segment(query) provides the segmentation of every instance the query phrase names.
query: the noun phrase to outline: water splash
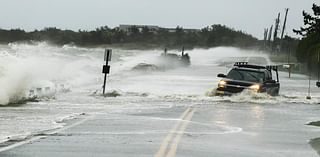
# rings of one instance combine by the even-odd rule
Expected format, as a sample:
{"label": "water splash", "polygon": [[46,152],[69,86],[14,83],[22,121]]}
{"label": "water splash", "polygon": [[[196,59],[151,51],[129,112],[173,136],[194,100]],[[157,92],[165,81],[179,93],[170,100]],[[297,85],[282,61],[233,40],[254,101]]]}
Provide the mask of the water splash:
{"label": "water splash", "polygon": [[[0,49],[0,87],[1,85],[0,94],[0,104],[5,105],[18,102],[29,99],[31,97],[52,97],[56,92],[61,90],[61,85],[79,86],[86,84],[92,80],[96,80],[97,75],[95,71],[97,66],[100,66],[99,63],[94,64],[95,62],[95,49],[89,51],[83,50],[81,51],[75,48],[64,47],[62,48],[50,45],[46,43],[36,43],[32,44],[8,44],[5,49]],[[87,58],[83,56],[84,51],[85,51],[89,54]],[[65,49],[73,49],[67,52]],[[76,55],[73,51],[79,52]]]}

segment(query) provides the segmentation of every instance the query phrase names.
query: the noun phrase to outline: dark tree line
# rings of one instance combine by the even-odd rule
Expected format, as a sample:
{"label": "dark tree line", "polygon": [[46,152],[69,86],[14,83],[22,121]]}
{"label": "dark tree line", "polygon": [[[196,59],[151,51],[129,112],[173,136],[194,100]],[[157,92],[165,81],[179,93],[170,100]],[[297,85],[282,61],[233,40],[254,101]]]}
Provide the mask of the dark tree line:
{"label": "dark tree line", "polygon": [[0,43],[5,43],[25,41],[48,41],[54,44],[62,45],[65,44],[74,44],[80,46],[96,46],[106,44],[125,44],[130,43],[140,45],[152,44],[153,45],[171,47],[180,47],[183,45],[187,47],[204,47],[227,46],[250,47],[257,46],[258,40],[252,36],[240,31],[235,30],[222,25],[212,25],[212,26],[204,28],[200,30],[193,30],[183,29],[182,27],[178,27],[173,31],[165,28],[161,28],[154,30],[145,27],[141,30],[134,26],[127,31],[122,31],[117,27],[112,29],[106,26],[90,31],[78,30],[80,31],[64,30],[56,28],[46,28],[42,30],[37,30],[29,32],[19,29],[14,29],[8,30],[0,29]]}
{"label": "dark tree line", "polygon": [[312,68],[314,72],[317,69],[315,68],[318,64],[318,53],[320,53],[320,6],[313,4],[312,8],[313,12],[313,15],[304,11],[303,10],[304,23],[304,27],[302,27],[298,30],[292,30],[296,33],[302,36],[303,37],[299,43],[296,52],[297,59],[301,62],[308,62],[309,68],[309,69]]}

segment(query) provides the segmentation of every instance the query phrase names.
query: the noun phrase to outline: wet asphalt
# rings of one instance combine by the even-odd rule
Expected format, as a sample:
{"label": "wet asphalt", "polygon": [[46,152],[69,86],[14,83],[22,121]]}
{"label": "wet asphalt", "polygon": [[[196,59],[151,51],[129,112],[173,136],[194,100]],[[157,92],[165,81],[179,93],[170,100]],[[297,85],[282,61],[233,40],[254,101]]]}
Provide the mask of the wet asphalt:
{"label": "wet asphalt", "polygon": [[260,104],[238,103],[219,102],[213,103],[199,103],[183,106],[173,106],[168,108],[150,109],[142,110],[125,114],[88,114],[82,115],[75,119],[66,122],[66,127],[59,130],[33,136],[29,141],[20,141],[21,144],[8,150],[0,152],[0,157],[91,157],[126,157],[130,156],[137,157],[171,157],[175,156],[180,157],[205,157],[209,156],[222,157],[238,156],[239,157],[263,157],[278,156],[299,157],[303,156],[310,157],[314,157],[318,156],[315,146],[312,141],[320,136],[319,132],[319,128],[311,126],[305,125],[307,121],[312,119],[318,115],[317,105],[295,104]]}

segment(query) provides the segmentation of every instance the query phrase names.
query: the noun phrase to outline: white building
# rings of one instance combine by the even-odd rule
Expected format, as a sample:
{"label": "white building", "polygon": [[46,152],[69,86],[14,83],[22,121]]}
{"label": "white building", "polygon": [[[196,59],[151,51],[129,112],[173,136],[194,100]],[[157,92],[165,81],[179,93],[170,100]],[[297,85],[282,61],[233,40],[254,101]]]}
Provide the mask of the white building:
{"label": "white building", "polygon": [[[143,29],[144,28],[148,28],[150,32],[156,33],[158,30],[163,29],[167,30],[168,32],[172,33],[176,32],[176,28],[163,28],[158,26],[152,25],[119,25],[119,30],[121,30],[125,32],[130,32],[130,29],[133,27],[137,28],[141,33]],[[201,30],[199,29],[188,29],[182,28],[185,33],[199,32]]]}
{"label": "white building", "polygon": [[161,29],[161,27],[152,25],[119,25],[119,30],[121,30],[125,32],[129,32],[132,27],[136,27],[140,32],[144,29],[142,28],[147,28],[152,32],[154,32],[160,29]]}

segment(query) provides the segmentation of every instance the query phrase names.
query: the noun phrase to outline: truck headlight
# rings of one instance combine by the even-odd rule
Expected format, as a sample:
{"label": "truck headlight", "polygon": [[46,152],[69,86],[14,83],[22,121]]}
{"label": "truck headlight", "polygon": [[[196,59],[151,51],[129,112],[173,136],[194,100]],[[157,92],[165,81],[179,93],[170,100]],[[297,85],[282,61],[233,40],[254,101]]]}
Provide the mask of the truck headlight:
{"label": "truck headlight", "polygon": [[218,87],[223,88],[225,87],[226,83],[226,81],[222,80],[220,80],[218,84]]}
{"label": "truck headlight", "polygon": [[256,84],[251,86],[248,88],[257,92],[259,91],[261,87],[259,86],[261,85]]}

